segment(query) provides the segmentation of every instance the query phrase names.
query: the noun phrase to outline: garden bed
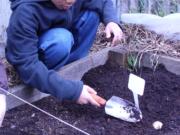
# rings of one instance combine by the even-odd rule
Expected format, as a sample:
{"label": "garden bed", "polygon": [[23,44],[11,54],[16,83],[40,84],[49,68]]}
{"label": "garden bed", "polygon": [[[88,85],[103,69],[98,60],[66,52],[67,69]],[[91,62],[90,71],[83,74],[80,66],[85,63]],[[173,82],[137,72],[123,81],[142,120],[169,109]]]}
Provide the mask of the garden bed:
{"label": "garden bed", "polygon": [[[145,67],[138,69],[136,73],[146,80],[146,83],[144,96],[140,97],[140,107],[142,111],[143,115],[143,120],[138,123],[129,123],[112,117],[105,114],[103,108],[96,108],[90,105],[85,105],[81,106],[74,103],[69,102],[65,102],[61,103],[56,99],[52,97],[45,98],[35,103],[34,104],[52,114],[93,135],[118,135],[116,134],[129,135],[133,134],[140,135],[180,135],[180,102],[179,98],[180,92],[179,90],[180,86],[180,76],[171,73],[165,67],[168,67],[168,63],[166,60],[164,68],[161,64],[157,67],[155,71],[149,68]],[[27,105],[24,105],[7,112],[2,128],[0,128],[0,134],[11,135],[17,134],[18,135],[65,135],[76,135],[81,133],[73,129],[38,111]],[[83,77],[83,81],[97,90],[99,95],[105,97],[103,98],[109,99],[113,95],[115,95],[133,102],[133,97],[131,92],[127,89],[128,77],[130,71],[123,67],[123,63],[122,58],[118,58],[119,54],[115,54],[110,57],[108,62],[103,66],[102,65],[91,70],[86,73]],[[155,130],[152,125],[153,121],[160,121],[164,124],[161,130]],[[177,71],[173,69],[174,73]],[[172,68],[172,63],[170,63],[170,64]],[[143,65],[148,65],[147,63]]]}

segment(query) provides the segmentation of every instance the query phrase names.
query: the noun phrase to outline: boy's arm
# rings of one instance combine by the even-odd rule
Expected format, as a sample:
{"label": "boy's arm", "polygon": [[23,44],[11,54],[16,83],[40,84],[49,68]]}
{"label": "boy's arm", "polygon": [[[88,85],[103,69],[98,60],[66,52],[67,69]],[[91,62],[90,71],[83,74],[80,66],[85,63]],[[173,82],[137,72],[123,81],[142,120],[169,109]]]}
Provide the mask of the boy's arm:
{"label": "boy's arm", "polygon": [[120,20],[118,20],[118,19],[115,7],[114,8],[112,0],[84,0],[83,3],[83,8],[86,9],[87,9],[97,12],[100,16],[101,21],[106,25],[110,22],[113,22],[119,24]]}
{"label": "boy's arm", "polygon": [[25,83],[29,85],[38,89],[43,92],[48,93],[56,97],[61,100],[66,99],[73,100],[77,100],[79,97],[81,93],[83,87],[83,83],[81,81],[77,81],[65,80],[61,78],[59,74],[53,70],[48,70],[46,66],[39,60],[38,55],[38,38],[37,34],[38,28],[38,22],[37,20],[32,13],[27,10],[28,9],[25,5],[21,5],[15,11],[12,15],[11,17],[9,26],[7,32],[7,36],[8,36],[7,40],[6,57],[9,62],[15,67],[21,78],[24,82]]}

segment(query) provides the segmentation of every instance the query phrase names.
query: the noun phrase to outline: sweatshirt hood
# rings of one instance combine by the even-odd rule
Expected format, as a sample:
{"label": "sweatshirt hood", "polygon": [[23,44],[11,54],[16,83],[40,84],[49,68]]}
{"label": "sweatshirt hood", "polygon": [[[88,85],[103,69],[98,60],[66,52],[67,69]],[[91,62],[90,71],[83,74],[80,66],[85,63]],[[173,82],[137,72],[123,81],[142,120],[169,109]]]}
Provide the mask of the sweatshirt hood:
{"label": "sweatshirt hood", "polygon": [[9,0],[11,3],[11,9],[13,10],[20,5],[20,4],[25,3],[37,2],[50,1],[48,0]]}

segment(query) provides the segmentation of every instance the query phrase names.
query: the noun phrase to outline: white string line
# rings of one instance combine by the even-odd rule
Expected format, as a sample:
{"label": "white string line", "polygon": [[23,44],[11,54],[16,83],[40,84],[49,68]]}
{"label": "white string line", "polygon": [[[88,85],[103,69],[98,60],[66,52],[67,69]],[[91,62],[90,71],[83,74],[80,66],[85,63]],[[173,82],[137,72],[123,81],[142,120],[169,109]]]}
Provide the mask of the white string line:
{"label": "white string line", "polygon": [[58,118],[55,116],[45,111],[34,105],[19,97],[15,95],[0,87],[0,90],[6,93],[7,94],[8,94],[16,98],[25,103],[38,110],[42,112],[51,117],[52,117],[60,122],[65,124],[65,125],[69,126],[82,133],[86,135],[90,135],[90,134],[84,131],[79,128],[76,127],[72,125],[67,122],[63,121],[62,119]]}

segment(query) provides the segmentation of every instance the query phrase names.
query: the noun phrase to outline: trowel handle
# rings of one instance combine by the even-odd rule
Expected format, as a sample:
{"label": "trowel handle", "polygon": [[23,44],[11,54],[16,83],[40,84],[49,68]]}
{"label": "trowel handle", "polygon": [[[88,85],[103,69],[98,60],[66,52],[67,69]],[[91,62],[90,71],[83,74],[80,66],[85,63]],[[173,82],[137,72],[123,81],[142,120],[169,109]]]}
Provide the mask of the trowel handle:
{"label": "trowel handle", "polygon": [[106,104],[106,100],[103,98],[95,94],[91,94],[92,98],[102,106],[104,106]]}

